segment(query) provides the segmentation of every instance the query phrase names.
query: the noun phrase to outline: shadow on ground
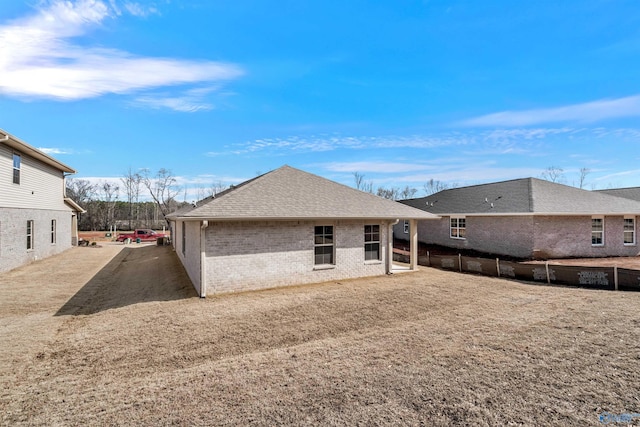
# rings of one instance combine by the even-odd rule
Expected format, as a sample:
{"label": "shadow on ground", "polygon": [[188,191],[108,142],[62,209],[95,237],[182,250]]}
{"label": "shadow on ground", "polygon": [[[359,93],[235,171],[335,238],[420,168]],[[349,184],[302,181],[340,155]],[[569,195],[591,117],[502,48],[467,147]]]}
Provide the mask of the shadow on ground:
{"label": "shadow on ground", "polygon": [[110,309],[122,307],[143,302],[166,301],[197,297],[197,293],[179,260],[170,247],[146,245],[141,247],[126,247],[115,257],[58,310],[55,316],[72,315],[87,315]]}

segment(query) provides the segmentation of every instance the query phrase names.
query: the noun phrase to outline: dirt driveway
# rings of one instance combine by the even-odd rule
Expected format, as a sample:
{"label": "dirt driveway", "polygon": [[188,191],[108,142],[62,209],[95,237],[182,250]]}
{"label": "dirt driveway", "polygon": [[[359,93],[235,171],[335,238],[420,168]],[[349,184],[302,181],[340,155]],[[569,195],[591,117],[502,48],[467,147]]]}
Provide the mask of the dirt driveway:
{"label": "dirt driveway", "polygon": [[170,247],[106,245],[100,248],[78,248],[0,276],[0,425],[509,425],[599,425],[602,417],[640,413],[640,294],[535,285],[424,268],[417,272],[199,299]]}

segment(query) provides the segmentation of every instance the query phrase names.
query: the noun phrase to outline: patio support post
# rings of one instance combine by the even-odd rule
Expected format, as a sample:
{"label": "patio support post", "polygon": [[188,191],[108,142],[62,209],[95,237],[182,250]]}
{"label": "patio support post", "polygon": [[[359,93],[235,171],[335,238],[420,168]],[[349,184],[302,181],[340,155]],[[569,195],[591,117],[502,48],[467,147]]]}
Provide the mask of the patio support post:
{"label": "patio support post", "polygon": [[206,220],[202,220],[200,228],[200,297],[205,299],[206,295],[207,276],[206,271],[206,229],[209,225],[209,222]]}
{"label": "patio support post", "polygon": [[393,251],[394,235],[393,228],[400,220],[396,220],[390,222],[388,226],[387,241],[387,245],[386,268],[386,274],[391,274],[393,269]]}
{"label": "patio support post", "polygon": [[417,225],[418,223],[416,219],[410,219],[410,270],[418,270],[418,229]]}

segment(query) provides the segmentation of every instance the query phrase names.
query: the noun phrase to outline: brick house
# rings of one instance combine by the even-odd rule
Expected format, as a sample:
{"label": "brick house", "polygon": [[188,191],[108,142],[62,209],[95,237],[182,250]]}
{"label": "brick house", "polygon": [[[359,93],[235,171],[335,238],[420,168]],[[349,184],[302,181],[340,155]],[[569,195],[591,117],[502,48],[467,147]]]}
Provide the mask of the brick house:
{"label": "brick house", "polygon": [[84,211],[72,200],[65,197],[65,175],[75,173],[73,169],[0,129],[0,272],[12,269],[32,261],[50,256],[68,249],[77,242],[77,213]]}
{"label": "brick house", "polygon": [[[418,226],[418,238],[420,242],[460,249],[468,249],[493,254],[527,258],[541,258],[635,256],[640,253],[637,243],[638,219],[640,215],[640,201],[599,192],[589,191],[534,178],[526,178],[445,190],[426,197],[400,201],[401,203],[441,216],[439,221],[420,222]],[[406,236],[400,222],[395,229],[396,239]]]}
{"label": "brick house", "polygon": [[626,188],[617,188],[598,190],[594,190],[597,192],[607,194],[614,196],[625,198],[633,200],[640,202],[640,187],[628,187]]}
{"label": "brick house", "polygon": [[[434,215],[372,195],[288,166],[284,166],[224,191],[213,198],[205,199],[194,206],[168,215],[173,233],[173,246],[200,296],[221,293],[380,275],[393,272],[391,228],[398,218],[409,218],[414,225],[418,219],[434,219]],[[417,232],[412,238],[412,269],[417,268]]]}

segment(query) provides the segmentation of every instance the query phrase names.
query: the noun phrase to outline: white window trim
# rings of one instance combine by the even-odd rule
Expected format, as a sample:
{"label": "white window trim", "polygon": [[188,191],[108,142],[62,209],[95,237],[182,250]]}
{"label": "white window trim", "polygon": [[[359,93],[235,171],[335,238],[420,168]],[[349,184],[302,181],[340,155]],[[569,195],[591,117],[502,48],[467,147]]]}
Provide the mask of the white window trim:
{"label": "white window trim", "polygon": [[57,221],[56,219],[52,219],[51,222],[51,245],[54,246],[56,245],[57,241]]}
{"label": "white window trim", "polygon": [[[19,153],[13,152],[12,159],[12,183],[16,185],[20,185],[21,183],[22,155]],[[16,157],[18,160],[18,167],[15,167],[15,161]],[[15,182],[16,180],[16,170],[17,172],[17,181],[19,182]]]}
{"label": "white window trim", "polygon": [[[466,237],[461,237],[459,237],[460,232],[459,234],[460,229],[464,229],[465,231],[465,236],[466,236],[466,216],[453,216],[449,217],[449,223],[450,237],[451,239],[462,240],[466,240]],[[454,219],[458,220],[457,224],[459,225],[456,227],[452,227],[451,224],[451,220],[452,220]],[[465,226],[460,228],[459,224],[459,220],[464,218],[465,222]],[[458,230],[458,236],[454,236],[452,232],[454,229]]]}
{"label": "white window trim", "polygon": [[404,233],[407,234],[409,233],[410,226],[410,222],[408,220],[404,220],[403,229]]}
{"label": "white window trim", "polygon": [[631,243],[625,243],[624,240],[624,234],[626,231],[624,228],[624,221],[623,222],[623,242],[624,246],[636,246],[637,242],[637,238],[636,225],[637,221],[635,216],[624,216],[624,220],[633,220],[632,221],[633,225],[633,229],[631,231],[633,234],[633,242]]}
{"label": "white window trim", "polygon": [[[313,260],[314,270],[322,270],[335,268],[336,264],[336,228],[335,224],[320,224],[318,225],[314,225],[314,234],[313,249],[314,247],[313,256]],[[328,264],[316,264],[315,257],[315,247],[332,247],[332,258],[333,262]],[[316,234],[315,231],[315,227],[332,227],[332,238],[333,240],[331,244],[324,243],[322,244],[316,244],[315,241]]]}
{"label": "white window trim", "polygon": [[[382,253],[381,234],[382,226],[379,224],[365,224],[365,230],[368,225],[372,227],[377,226],[378,228],[377,235],[378,233],[378,240],[366,241],[365,239],[363,247],[365,260],[365,264],[376,264],[381,263],[382,259]],[[366,260],[366,244],[378,244],[378,258],[374,259]],[[365,232],[363,237],[366,236],[366,232]]]}
{"label": "white window trim", "polygon": [[[591,242],[592,240],[591,246],[594,247],[601,247],[605,246],[605,220],[604,216],[592,216],[591,219],[592,220],[591,224]],[[602,225],[601,238],[602,243],[593,243],[594,230],[593,229],[593,220],[595,219],[599,219],[602,221]]]}
{"label": "white window trim", "polygon": [[29,252],[34,250],[35,243],[34,234],[35,223],[34,220],[27,220],[27,251]]}

